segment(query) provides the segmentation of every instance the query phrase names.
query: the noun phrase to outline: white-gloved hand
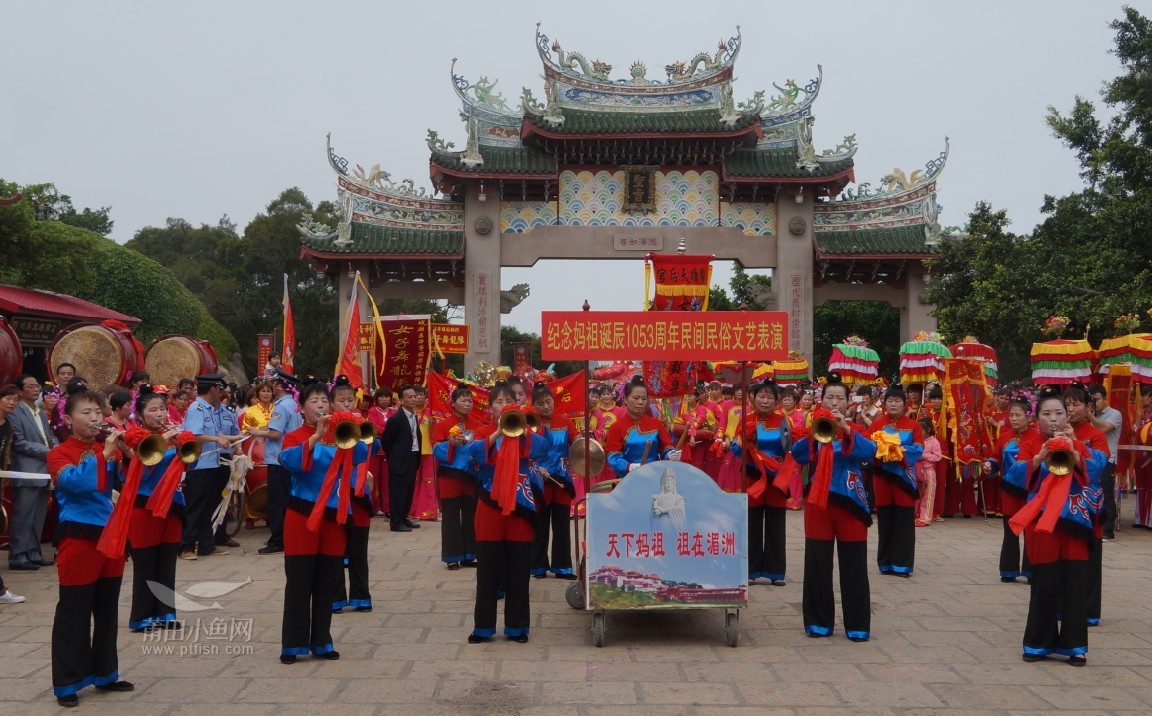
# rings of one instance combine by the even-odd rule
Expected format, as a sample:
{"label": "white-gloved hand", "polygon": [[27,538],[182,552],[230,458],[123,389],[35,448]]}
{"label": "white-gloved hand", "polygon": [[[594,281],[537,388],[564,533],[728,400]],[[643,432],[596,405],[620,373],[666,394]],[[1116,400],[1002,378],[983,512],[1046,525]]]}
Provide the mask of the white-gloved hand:
{"label": "white-gloved hand", "polygon": [[628,473],[630,473],[641,466],[641,464],[639,463],[630,463],[628,467]]}
{"label": "white-gloved hand", "polygon": [[682,450],[676,449],[668,452],[667,460],[674,461],[680,461],[682,456]]}

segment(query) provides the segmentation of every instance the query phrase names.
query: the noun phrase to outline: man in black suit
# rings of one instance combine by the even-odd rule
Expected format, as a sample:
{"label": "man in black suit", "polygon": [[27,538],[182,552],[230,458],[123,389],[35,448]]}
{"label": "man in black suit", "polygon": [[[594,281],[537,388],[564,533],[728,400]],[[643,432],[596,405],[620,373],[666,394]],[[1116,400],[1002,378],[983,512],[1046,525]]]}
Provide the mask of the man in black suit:
{"label": "man in black suit", "polygon": [[399,392],[402,408],[388,419],[380,439],[383,450],[387,453],[389,481],[390,518],[391,532],[409,532],[421,526],[408,518],[414,495],[416,476],[421,461],[421,436],[419,428],[419,417],[415,412],[417,388],[406,384]]}

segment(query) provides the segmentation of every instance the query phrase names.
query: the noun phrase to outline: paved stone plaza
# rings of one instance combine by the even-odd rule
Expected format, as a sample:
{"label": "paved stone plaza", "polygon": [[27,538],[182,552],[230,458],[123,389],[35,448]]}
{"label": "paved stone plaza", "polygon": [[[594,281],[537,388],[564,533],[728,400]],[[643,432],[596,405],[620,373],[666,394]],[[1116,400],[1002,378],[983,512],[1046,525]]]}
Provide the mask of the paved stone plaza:
{"label": "paved stone plaza", "polygon": [[[1000,584],[995,564],[1001,531],[998,521],[951,519],[919,530],[917,569],[911,580],[872,575],[873,637],[870,643],[852,644],[839,632],[827,639],[806,639],[801,627],[802,513],[789,514],[789,586],[753,585],[750,608],[741,612],[741,644],[735,649],[725,644],[722,610],[608,615],[606,647],[591,646],[590,614],[572,610],[564,601],[565,582],[552,578],[532,582],[533,626],[529,645],[505,641],[469,646],[474,570],[447,571],[439,560],[437,522],[409,534],[389,533],[383,520],[373,522],[371,562],[375,612],[335,615],[333,631],[342,659],[333,663],[306,659],[290,667],[278,663],[283,577],[282,558],[257,556],[265,531],[241,531],[241,547],[226,555],[179,563],[177,585],[194,603],[221,608],[180,614],[189,624],[182,640],[151,642],[121,629],[120,673],[137,685],[132,694],[81,692],[80,713],[203,714],[548,714],[764,714],[777,713],[910,714],[943,711],[1014,713],[1148,713],[1152,692],[1152,531],[1124,529],[1105,549],[1103,623],[1090,631],[1089,666],[1073,669],[1061,660],[1025,665],[1019,655],[1029,587]],[[57,593],[54,568],[3,574],[27,603],[0,607],[0,713],[24,715],[59,711],[50,692],[50,632]],[[121,596],[121,624],[126,624],[130,587]],[[1123,503],[1124,524],[1131,524],[1131,499]],[[252,582],[219,597],[228,585]]]}

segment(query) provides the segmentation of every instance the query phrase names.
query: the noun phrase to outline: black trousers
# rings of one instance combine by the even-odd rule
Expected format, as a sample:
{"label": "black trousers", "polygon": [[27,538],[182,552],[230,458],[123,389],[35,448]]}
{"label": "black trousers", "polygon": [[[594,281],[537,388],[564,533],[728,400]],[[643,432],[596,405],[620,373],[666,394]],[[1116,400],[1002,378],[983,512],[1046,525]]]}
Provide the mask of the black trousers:
{"label": "black trousers", "polygon": [[470,479],[446,476],[442,470],[439,480],[441,516],[441,560],[446,563],[469,561],[476,560],[475,516],[477,500],[475,482]]}
{"label": "black trousers", "polygon": [[1004,516],[1003,521],[1003,536],[999,564],[1000,577],[1005,578],[1015,578],[1019,576],[1029,577],[1031,572],[1026,552],[1021,550],[1020,542],[1023,537],[1015,534],[1009,525],[1010,516]]}
{"label": "black trousers", "polygon": [[186,503],[185,522],[182,538],[182,551],[196,551],[201,555],[209,554],[215,549],[211,518],[221,500],[221,490],[229,475],[229,468],[224,467],[186,471],[184,491]]}
{"label": "black trousers", "polygon": [[1114,533],[1118,515],[1118,511],[1115,498],[1115,479],[1116,463],[1109,462],[1105,467],[1101,476],[1101,485],[1103,493],[1103,507],[1099,517],[1105,536],[1110,536]]}
{"label": "black trousers", "polygon": [[347,546],[344,561],[348,584],[346,589],[343,571],[337,583],[332,608],[355,607],[372,607],[369,583],[368,550],[370,526],[359,527],[348,523],[346,527],[347,537]]}
{"label": "black trousers", "polygon": [[763,578],[774,580],[784,580],[786,575],[786,522],[787,508],[765,505],[749,507],[748,575],[750,579]]}
{"label": "black trousers", "polygon": [[118,606],[122,577],[103,577],[85,584],[67,585],[61,584],[52,631],[52,678],[56,697],[73,694],[88,683],[87,679],[95,676],[96,683],[107,684],[118,679],[117,632]]}
{"label": "black trousers", "polygon": [[392,527],[397,527],[404,523],[409,517],[414,496],[416,481],[416,475],[421,463],[421,454],[413,451],[408,469],[403,471],[393,470],[393,464],[389,462],[389,497],[390,523]]}
{"label": "black trousers", "polygon": [[285,512],[288,504],[290,493],[290,474],[288,470],[277,464],[269,464],[267,468],[267,501],[266,506],[267,522],[270,529],[270,535],[266,546],[278,549],[284,549],[284,541],[283,536]]}
{"label": "black trousers", "polygon": [[915,550],[915,507],[893,504],[876,506],[877,528],[877,563],[882,573],[910,573],[914,570]]}
{"label": "black trousers", "polygon": [[[570,505],[550,503],[538,505],[534,535],[532,545],[532,575],[545,574],[550,570],[556,574],[572,574],[572,561]],[[551,538],[551,554],[549,557],[549,538]]]}
{"label": "black trousers", "polygon": [[[819,540],[807,538],[805,550],[805,574],[803,592],[803,618],[806,629],[811,633],[830,635],[835,619],[835,599],[832,580],[834,547],[834,540]],[[836,541],[835,548],[839,558],[840,584],[844,628],[849,637],[869,638],[871,608],[867,561],[867,541]]]}
{"label": "black trousers", "polygon": [[1090,624],[1096,625],[1100,622],[1102,607],[1102,560],[1103,544],[1100,539],[1094,539],[1088,561],[1088,568],[1087,581],[1088,587],[1086,609],[1087,619]]}
{"label": "black trousers", "polygon": [[1023,642],[1025,653],[1056,653],[1069,655],[1086,652],[1088,638],[1087,609],[1089,562],[1082,560],[1061,560],[1032,566],[1030,601]]}
{"label": "black trousers", "polygon": [[477,541],[477,592],[474,614],[474,635],[491,638],[495,633],[497,613],[498,592],[503,585],[505,591],[504,618],[505,627],[504,631],[507,636],[528,635],[530,624],[529,589],[532,542],[503,540],[505,541]]}

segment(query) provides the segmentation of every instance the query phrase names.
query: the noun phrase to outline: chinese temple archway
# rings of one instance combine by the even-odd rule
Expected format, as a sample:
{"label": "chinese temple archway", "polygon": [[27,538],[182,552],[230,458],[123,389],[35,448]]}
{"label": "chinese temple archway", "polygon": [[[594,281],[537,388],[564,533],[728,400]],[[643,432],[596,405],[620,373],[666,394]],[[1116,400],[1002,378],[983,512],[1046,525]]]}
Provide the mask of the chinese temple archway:
{"label": "chinese temple archway", "polygon": [[328,160],[337,177],[342,219],[336,228],[308,220],[300,226],[303,256],[319,270],[341,277],[341,296],[350,296],[352,275],[359,269],[376,300],[391,297],[442,299],[464,306],[472,337],[465,363],[499,362],[501,268],[533,266],[542,259],[636,259],[648,252],[674,252],[683,238],[693,252],[739,262],[747,269],[773,269],[773,309],[789,313],[790,347],[812,358],[812,308],[829,300],[880,300],[902,309],[901,339],[936,327],[930,306],[923,302],[926,268],[942,232],[937,221],[936,184],[949,150],[909,175],[896,168],[881,179],[879,188],[854,183],[855,137],[847,136],[833,148],[816,151],[812,109],[822,84],[822,68],[807,83],[787,82],[738,102],[733,93],[734,67],[743,39],[739,32],[709,52],[664,66],[662,79],[652,79],[644,63],[632,63],[624,79],[610,79],[612,66],[566,50],[538,30],[536,48],[545,78],[542,99],[526,88],[517,100],[506,99],[486,78],[473,82],[451,70],[465,128],[463,150],[429,130],[431,193],[407,180],[396,183],[379,166],[354,168],[328,144]]}

